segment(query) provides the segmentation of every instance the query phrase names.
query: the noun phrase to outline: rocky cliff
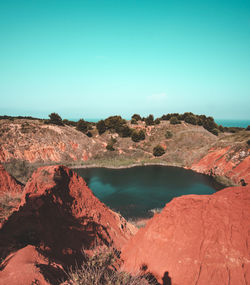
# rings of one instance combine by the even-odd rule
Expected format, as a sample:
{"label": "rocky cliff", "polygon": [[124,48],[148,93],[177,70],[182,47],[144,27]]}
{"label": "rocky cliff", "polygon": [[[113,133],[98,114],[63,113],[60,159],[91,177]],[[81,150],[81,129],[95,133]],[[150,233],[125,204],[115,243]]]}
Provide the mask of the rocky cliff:
{"label": "rocky cliff", "polygon": [[236,183],[241,183],[239,182],[243,179],[246,183],[250,183],[250,151],[248,147],[227,146],[228,147],[223,147],[211,148],[205,156],[200,160],[192,165],[191,169],[198,172],[214,176],[225,176],[231,179]]}
{"label": "rocky cliff", "polygon": [[124,260],[124,269],[133,272],[150,272],[157,277],[158,281],[162,284],[183,285],[189,285],[210,284],[217,285],[230,284],[232,285],[249,284],[250,280],[250,256],[249,247],[250,239],[249,235],[250,225],[250,186],[245,187],[238,187],[228,188],[212,195],[206,195],[202,196],[192,195],[184,196],[176,198],[166,205],[162,212],[154,216],[147,224],[145,228],[140,230],[125,246],[122,251],[122,257]]}
{"label": "rocky cliff", "polygon": [[[0,284],[30,284],[37,278],[41,284],[46,284],[43,279],[45,275],[41,273],[45,270],[51,276],[47,276],[47,281],[57,276],[63,276],[62,268],[66,269],[69,266],[83,263],[84,256],[81,251],[90,252],[94,247],[103,245],[115,247],[118,251],[136,231],[133,225],[127,223],[125,219],[108,208],[95,197],[92,192],[86,185],[85,181],[70,169],[62,166],[50,166],[40,168],[34,173],[23,191],[21,204],[17,210],[13,212],[9,218],[4,222],[0,231],[0,254],[2,258],[6,258],[2,264],[2,270],[0,273]],[[25,271],[22,278],[22,271]],[[16,265],[17,270],[14,269]],[[31,271],[29,275],[29,268]]]}

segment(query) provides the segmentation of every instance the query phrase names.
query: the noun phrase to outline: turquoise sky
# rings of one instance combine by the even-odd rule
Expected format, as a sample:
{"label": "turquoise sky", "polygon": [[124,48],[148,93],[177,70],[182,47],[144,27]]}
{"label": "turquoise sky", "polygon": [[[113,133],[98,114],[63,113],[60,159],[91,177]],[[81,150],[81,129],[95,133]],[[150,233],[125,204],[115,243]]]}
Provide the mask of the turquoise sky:
{"label": "turquoise sky", "polygon": [[171,112],[181,112],[189,111],[200,114],[212,115],[216,118],[250,119],[250,1],[210,0],[188,1],[168,0],[31,0],[0,0],[0,115],[28,115],[45,117],[52,112],[58,112],[63,118],[97,118],[117,114],[127,117],[135,113],[145,115],[152,113],[156,116]]}

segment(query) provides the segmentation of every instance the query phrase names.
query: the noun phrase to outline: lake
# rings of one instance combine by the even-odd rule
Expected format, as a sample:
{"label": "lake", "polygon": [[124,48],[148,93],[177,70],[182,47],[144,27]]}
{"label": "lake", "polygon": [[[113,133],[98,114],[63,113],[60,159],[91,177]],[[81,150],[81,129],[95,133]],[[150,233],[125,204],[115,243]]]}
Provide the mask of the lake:
{"label": "lake", "polygon": [[131,168],[121,169],[93,168],[88,168],[74,169],[78,174],[84,178],[89,187],[100,200],[112,209],[121,213],[125,218],[130,219],[148,218],[152,216],[154,211],[163,208],[167,202],[171,201],[175,197],[190,194],[211,194],[224,187],[215,182],[211,177],[193,172],[182,168],[163,166],[140,166]]}

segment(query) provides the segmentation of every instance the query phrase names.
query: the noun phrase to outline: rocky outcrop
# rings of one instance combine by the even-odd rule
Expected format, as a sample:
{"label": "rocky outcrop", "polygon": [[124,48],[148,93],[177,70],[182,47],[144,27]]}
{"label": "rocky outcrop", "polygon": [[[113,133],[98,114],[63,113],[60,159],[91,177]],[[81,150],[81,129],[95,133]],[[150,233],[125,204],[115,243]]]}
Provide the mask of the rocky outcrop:
{"label": "rocky outcrop", "polygon": [[242,180],[243,178],[246,183],[250,183],[250,151],[248,148],[244,148],[236,149],[238,148],[228,146],[223,148],[214,148],[210,149],[207,155],[206,155],[200,160],[192,165],[191,169],[198,172],[214,176],[226,176],[232,180],[236,183],[240,183],[241,178]]}
{"label": "rocky outcrop", "polygon": [[62,280],[63,274],[63,269],[61,265],[54,262],[53,263],[41,253],[33,246],[29,245],[15,252],[10,254],[3,263],[1,267],[5,269],[0,273],[0,285],[5,285],[9,284],[14,285],[38,284],[40,285],[59,284],[59,280]]}
{"label": "rocky outcrop", "polygon": [[0,195],[4,194],[5,193],[21,193],[23,188],[23,185],[13,178],[4,168],[0,163]]}
{"label": "rocky outcrop", "polygon": [[[37,256],[37,252],[51,263],[55,262],[65,268],[72,265],[79,264],[83,261],[84,257],[81,251],[89,252],[93,247],[104,245],[111,246],[119,250],[136,231],[133,225],[127,223],[125,219],[118,214],[112,211],[97,199],[86,185],[85,181],[70,169],[63,166],[51,166],[40,168],[34,173],[24,189],[21,203],[18,209],[3,224],[0,234],[0,255],[7,258],[4,263],[4,269],[0,274],[0,278],[5,278],[10,266],[16,260],[21,260],[19,255],[24,251],[28,251]],[[19,250],[30,245],[35,246],[37,249],[27,249]],[[15,253],[13,259],[9,254],[18,249],[21,253]]]}
{"label": "rocky outcrop", "polygon": [[172,200],[163,210],[161,214],[156,214],[147,224],[145,228],[141,229],[125,246],[122,251],[122,257],[124,261],[123,269],[135,273],[140,271],[145,272],[150,272],[155,276],[161,284],[189,285],[210,284],[217,285],[230,284],[232,285],[249,284],[250,280],[250,254],[249,249],[250,239],[249,235],[250,225],[250,186],[238,187],[228,188],[212,195],[206,195],[202,196],[194,195],[183,196]]}

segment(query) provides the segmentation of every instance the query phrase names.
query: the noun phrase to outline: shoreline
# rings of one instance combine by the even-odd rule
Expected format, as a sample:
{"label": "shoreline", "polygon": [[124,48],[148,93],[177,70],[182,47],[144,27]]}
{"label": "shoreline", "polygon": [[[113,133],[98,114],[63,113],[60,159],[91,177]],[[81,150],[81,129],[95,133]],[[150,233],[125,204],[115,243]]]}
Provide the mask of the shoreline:
{"label": "shoreline", "polygon": [[[78,169],[97,168],[101,168],[117,170],[122,169],[127,169],[135,167],[152,166],[156,166],[175,167],[181,168],[183,169],[192,171],[199,174],[205,175],[212,178],[216,183],[220,184],[223,188],[221,190],[223,189],[227,187],[233,187],[240,186],[237,184],[232,180],[226,176],[212,176],[208,174],[196,171],[186,166],[180,166],[171,164],[161,163],[152,163],[148,162],[146,163],[133,163],[135,164],[117,166],[107,165],[92,164],[86,165],[80,165],[68,166],[69,168],[74,169]],[[216,190],[216,191],[220,191],[220,190]]]}

